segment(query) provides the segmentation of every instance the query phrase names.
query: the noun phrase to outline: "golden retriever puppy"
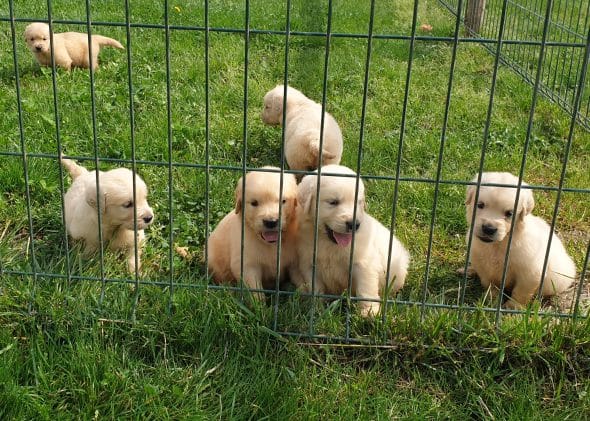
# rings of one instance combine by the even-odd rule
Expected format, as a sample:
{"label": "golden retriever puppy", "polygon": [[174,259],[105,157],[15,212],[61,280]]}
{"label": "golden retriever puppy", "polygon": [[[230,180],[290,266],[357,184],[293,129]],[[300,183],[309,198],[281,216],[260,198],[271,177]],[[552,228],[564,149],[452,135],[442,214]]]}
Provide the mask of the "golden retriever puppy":
{"label": "golden retriever puppy", "polygon": [[[297,229],[297,186],[294,174],[283,174],[282,216],[279,222],[279,199],[281,176],[279,172],[249,172],[245,177],[245,201],[242,203],[242,178],[238,182],[235,191],[235,209],[226,215],[211,234],[208,240],[208,266],[216,283],[226,282],[237,283],[241,278],[249,289],[274,289],[277,270],[277,251],[279,232],[281,230],[281,244],[280,275],[282,279],[288,273],[296,258],[295,244]],[[245,224],[243,228],[243,266],[241,261],[242,229],[242,217],[244,217]],[[255,293],[254,297],[261,299],[265,296],[261,293]],[[263,167],[263,169],[280,170],[274,167]]]}
{"label": "golden retriever puppy", "polygon": [[[147,187],[143,180],[135,173],[135,198],[133,194],[133,172],[125,168],[119,168],[104,172],[99,170],[99,192],[97,197],[96,171],[90,171],[68,159],[62,159],[62,163],[71,175],[73,182],[64,197],[66,230],[74,240],[83,240],[85,244],[85,255],[93,254],[99,247],[99,235],[98,208],[101,213],[102,240],[113,250],[121,250],[125,252],[129,271],[135,272],[134,209],[137,222],[137,243],[140,247],[144,239],[144,229],[152,223],[154,216],[153,212],[147,201]],[[140,268],[140,250],[138,250],[138,271]]]}
{"label": "golden retriever puppy", "polygon": [[[520,309],[530,301],[540,287],[543,264],[549,239],[550,227],[544,220],[531,214],[534,206],[534,199],[531,189],[521,188],[516,214],[513,213],[517,189],[508,187],[480,186],[478,202],[474,204],[476,186],[472,185],[467,188],[466,199],[466,220],[471,227],[473,205],[477,205],[472,244],[470,253],[471,273],[475,272],[480,279],[482,286],[490,291],[493,296],[497,295],[501,282],[512,219],[516,218],[512,240],[505,286],[511,293],[510,299],[505,303],[505,307],[511,309]],[[542,292],[543,297],[559,294],[568,288],[576,277],[575,265],[557,236],[552,233],[552,240]],[[487,172],[482,174],[482,183],[517,185],[519,179],[510,173],[500,172]],[[477,182],[477,175],[472,181]],[[467,238],[472,234],[468,231]]]}
{"label": "golden retriever puppy", "polygon": [[[302,92],[287,86],[287,108],[285,118],[285,146],[284,151],[286,160],[290,168],[296,170],[313,170],[318,167],[322,110],[322,106],[308,98]],[[342,133],[336,121],[329,113],[325,113],[323,139],[322,165],[339,164],[341,159],[343,147]],[[269,125],[281,125],[283,117],[283,103],[284,85],[278,85],[264,96],[264,109],[262,113],[262,121]]]}
{"label": "golden retriever puppy", "polygon": [[[355,202],[355,173],[346,167],[336,165],[322,166],[319,200],[316,196],[317,175],[306,175],[298,187],[298,200],[301,206],[300,211],[298,247],[299,268],[298,279],[293,280],[300,290],[310,293],[312,284],[312,275],[315,214],[316,199],[319,202],[317,220],[318,227],[315,293],[341,294],[348,289],[349,265],[353,230],[355,234],[355,243],[352,267],[352,295],[358,297],[379,300],[385,293],[386,283],[390,293],[396,292],[404,285],[410,259],[409,253],[395,236],[377,220],[365,213],[364,185],[360,180],[355,220],[353,217]],[[359,301],[362,316],[374,316],[380,311],[380,301]],[[388,261],[388,254],[390,237],[392,241],[391,257]],[[328,175],[328,173],[350,175],[354,177],[343,177]],[[389,279],[385,281],[389,263]]]}
{"label": "golden retriever puppy", "polygon": [[[55,64],[69,71],[73,67],[88,68],[90,64],[88,39],[88,35],[84,33],[73,32],[53,33],[53,48]],[[45,23],[35,22],[27,26],[25,30],[25,40],[29,49],[33,54],[40,65],[51,67],[51,55],[49,26]],[[92,35],[92,66],[95,71],[98,66],[98,56],[101,46],[111,46],[120,49],[125,49],[119,42],[111,38],[99,35]]]}

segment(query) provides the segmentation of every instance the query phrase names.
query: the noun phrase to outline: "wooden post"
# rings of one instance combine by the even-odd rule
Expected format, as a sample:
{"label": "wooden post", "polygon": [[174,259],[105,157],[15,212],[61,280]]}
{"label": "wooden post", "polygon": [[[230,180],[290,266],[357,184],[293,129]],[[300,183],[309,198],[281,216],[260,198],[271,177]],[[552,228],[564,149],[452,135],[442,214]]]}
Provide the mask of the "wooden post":
{"label": "wooden post", "polygon": [[480,28],[483,21],[486,0],[467,0],[467,4],[466,9],[464,22],[468,32],[468,36],[479,34]]}

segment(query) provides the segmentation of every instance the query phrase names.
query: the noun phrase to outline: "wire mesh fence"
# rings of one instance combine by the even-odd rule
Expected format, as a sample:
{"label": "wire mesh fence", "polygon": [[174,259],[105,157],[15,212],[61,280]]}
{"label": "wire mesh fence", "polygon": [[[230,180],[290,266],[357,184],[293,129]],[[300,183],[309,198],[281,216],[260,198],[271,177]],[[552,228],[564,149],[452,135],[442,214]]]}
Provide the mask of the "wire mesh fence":
{"label": "wire mesh fence", "polygon": [[[559,0],[555,1],[540,0],[514,1],[491,0],[491,1],[474,1],[470,3],[481,3],[485,9],[479,20],[477,31],[467,26],[466,31],[475,37],[482,38],[483,44],[492,54],[496,53],[494,46],[486,41],[497,38],[502,19],[505,19],[504,44],[500,52],[502,61],[513,69],[527,82],[534,84],[541,49],[545,57],[542,66],[539,90],[542,94],[554,101],[570,114],[575,112],[576,88],[583,70],[584,52],[589,27],[590,3],[586,1]],[[583,95],[577,113],[581,124],[588,129],[590,126],[588,113],[590,105],[587,95]],[[453,14],[457,14],[459,3],[455,1],[440,0]],[[464,15],[468,1],[462,3]]]}
{"label": "wire mesh fence", "polygon": [[[241,176],[244,203],[247,172],[280,172],[282,184],[287,174],[306,175],[307,171],[289,170],[284,159],[285,131],[275,132],[259,123],[263,93],[277,84],[298,85],[338,119],[346,138],[342,163],[355,171],[356,196],[362,179],[367,185],[367,206],[374,215],[409,248],[412,258],[407,285],[395,296],[382,298],[379,318],[386,326],[406,311],[417,311],[421,319],[440,311],[463,320],[474,312],[489,314],[498,326],[502,314],[524,311],[503,309],[501,300],[486,301],[480,287],[467,277],[473,236],[465,240],[465,232],[475,228],[464,223],[465,187],[476,185],[476,204],[485,170],[503,170],[517,174],[517,198],[529,189],[540,199],[541,211],[552,231],[566,231],[568,251],[574,248],[578,276],[567,306],[532,306],[539,315],[562,318],[585,318],[584,300],[590,243],[587,211],[590,195],[587,171],[590,137],[578,127],[587,120],[586,76],[590,49],[586,6],[546,2],[517,5],[508,1],[489,3],[480,39],[462,35],[464,2],[447,3],[456,17],[426,10],[433,5],[408,0],[404,15],[390,23],[386,18],[393,4],[374,1],[361,6],[346,2],[274,1],[274,14],[255,2],[231,2],[223,7],[211,2],[144,4],[119,2],[109,10],[89,1],[70,4],[49,0],[43,7],[10,0],[0,11],[3,37],[10,40],[11,65],[4,70],[6,136],[0,151],[4,176],[4,249],[0,272],[3,277],[30,285],[30,310],[35,306],[35,294],[49,283],[86,281],[99,286],[99,303],[104,302],[110,285],[135,284],[134,310],[142,287],[164,287],[169,295],[169,311],[173,310],[174,296],[185,289],[235,291],[242,300],[249,296],[246,286],[210,283],[207,240],[218,223],[234,207],[233,190]],[[120,165],[142,174],[150,188],[157,221],[148,230],[141,271],[138,241],[135,236],[135,269],[129,275],[100,238],[97,256],[88,260],[66,234],[64,197],[69,181],[59,162],[63,154],[89,168],[109,169]],[[386,342],[389,335],[368,338],[358,333],[351,258],[344,294],[302,293],[280,284],[277,266],[275,288],[256,291],[266,293],[272,312],[271,328],[280,334],[350,342]],[[20,39],[23,28],[31,22],[46,22],[54,33],[67,28],[85,33],[118,35],[127,48],[123,58],[111,53],[98,71],[76,70],[70,75],[54,66],[38,71]],[[555,109],[540,103],[549,90],[560,105],[568,104],[571,118],[545,123]],[[463,65],[481,46],[493,53],[484,70]],[[503,63],[511,62],[534,88],[527,90],[501,71]],[[483,72],[472,99],[480,94],[478,111],[462,89]],[[315,219],[313,248],[316,258],[323,229]],[[518,113],[517,122],[509,129],[496,115]],[[179,245],[186,245],[196,257],[191,260],[179,255]],[[501,292],[507,289],[508,265],[501,269]],[[546,126],[560,126],[559,134],[546,135]],[[549,252],[545,253],[542,272],[548,271]],[[420,81],[438,77],[432,88]],[[282,260],[280,235],[275,257]],[[99,227],[104,223],[100,208],[96,211]],[[241,256],[247,245],[241,230]],[[434,30],[422,24],[428,19],[436,25]],[[262,165],[275,165],[279,170],[260,169]],[[322,116],[320,152],[325,123]],[[466,127],[462,121],[477,115]],[[321,194],[319,176],[315,195]],[[351,257],[357,244],[353,235]],[[326,312],[337,316],[326,321]]]}

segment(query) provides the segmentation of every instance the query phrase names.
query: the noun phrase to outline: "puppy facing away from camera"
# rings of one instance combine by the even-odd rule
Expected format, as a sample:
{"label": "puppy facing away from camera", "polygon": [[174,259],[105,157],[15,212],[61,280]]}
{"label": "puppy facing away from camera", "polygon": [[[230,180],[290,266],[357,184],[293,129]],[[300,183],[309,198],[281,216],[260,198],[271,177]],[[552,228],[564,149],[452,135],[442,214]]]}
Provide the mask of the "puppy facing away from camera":
{"label": "puppy facing away from camera", "polygon": [[[55,64],[69,71],[73,67],[90,68],[90,59],[89,52],[88,35],[84,33],[73,32],[53,33],[53,48]],[[29,49],[33,54],[40,65],[51,67],[51,54],[49,25],[39,22],[35,22],[27,26],[25,30],[25,40]],[[121,49],[125,49],[117,40],[107,37],[99,35],[92,35],[92,66],[95,71],[98,67],[98,56],[101,46],[109,46]]]}
{"label": "puppy facing away from camera", "polygon": [[[280,276],[282,281],[290,271],[296,259],[297,209],[297,188],[295,176],[291,174],[283,174],[283,189],[281,209],[282,216],[279,221],[279,209],[281,174],[277,172],[261,172],[253,171],[245,175],[245,197],[243,202],[242,178],[238,181],[235,191],[235,209],[226,215],[211,234],[208,240],[208,266],[216,283],[229,282],[234,284],[242,280],[249,289],[274,289],[277,271],[277,250],[280,230],[281,234],[281,243]],[[243,266],[241,261],[242,227],[242,218],[244,218],[243,235]],[[254,298],[263,299],[263,293],[253,293]],[[280,170],[274,167],[264,167],[261,169]]]}
{"label": "puppy facing away from camera", "polygon": [[129,272],[135,272],[135,252],[134,213],[137,221],[138,271],[140,268],[140,258],[141,246],[144,240],[144,229],[152,223],[154,216],[153,212],[147,201],[147,186],[139,176],[135,173],[135,199],[133,193],[133,172],[125,168],[118,168],[103,172],[99,170],[99,191],[97,196],[96,171],[89,171],[71,160],[62,158],[62,163],[71,175],[73,182],[64,197],[66,230],[74,240],[82,240],[85,245],[84,254],[89,255],[95,252],[99,247],[99,229],[98,212],[100,208],[102,235],[103,243],[108,243],[110,249],[125,252]]}
{"label": "puppy facing away from camera", "polygon": [[[287,96],[285,122],[285,146],[284,151],[286,160],[290,168],[294,170],[313,170],[317,168],[319,159],[320,133],[322,113],[322,106],[307,97],[299,91],[291,87],[287,87]],[[341,159],[343,147],[342,133],[336,121],[327,111],[325,115],[322,150],[322,165],[339,164]],[[281,125],[283,120],[283,109],[284,85],[278,85],[264,96],[264,108],[262,114],[262,121],[269,125]]]}
{"label": "puppy facing away from camera", "polygon": [[[534,206],[534,198],[531,190],[526,188],[521,189],[516,214],[513,213],[517,189],[512,187],[481,186],[477,203],[474,203],[476,186],[471,185],[467,188],[466,199],[466,217],[469,228],[471,226],[473,207],[477,206],[470,257],[470,273],[478,276],[483,287],[489,289],[493,297],[499,293],[512,220],[515,218],[514,227],[505,284],[506,289],[511,292],[510,299],[505,303],[505,307],[511,309],[520,309],[527,305],[538,291],[541,283],[542,270],[549,239],[550,227],[544,220],[531,214]],[[541,292],[544,297],[560,294],[570,286],[576,277],[575,265],[559,238],[553,233],[546,272]],[[482,174],[481,184],[503,184],[517,186],[518,178],[508,172],[487,172]],[[467,232],[467,240],[472,233]],[[477,182],[477,176],[471,181]]]}
{"label": "puppy facing away from camera", "polygon": [[[312,287],[312,273],[316,200],[319,202],[317,220],[318,227],[315,293],[340,294],[348,289],[349,265],[353,230],[355,234],[354,255],[352,265],[352,294],[357,297],[371,299],[376,301],[359,301],[361,316],[375,316],[380,310],[380,299],[384,294],[397,292],[404,285],[410,260],[409,253],[395,236],[378,221],[365,212],[364,184],[359,180],[358,200],[356,204],[356,219],[353,218],[355,203],[355,172],[346,167],[335,165],[322,166],[319,198],[316,197],[317,175],[306,175],[298,187],[298,200],[301,206],[300,211],[298,247],[299,268],[298,279],[293,280],[302,292],[310,292]],[[388,254],[390,237],[392,241],[391,257],[388,261]],[[350,177],[342,177],[327,174],[342,174]],[[389,263],[389,277],[386,281]]]}

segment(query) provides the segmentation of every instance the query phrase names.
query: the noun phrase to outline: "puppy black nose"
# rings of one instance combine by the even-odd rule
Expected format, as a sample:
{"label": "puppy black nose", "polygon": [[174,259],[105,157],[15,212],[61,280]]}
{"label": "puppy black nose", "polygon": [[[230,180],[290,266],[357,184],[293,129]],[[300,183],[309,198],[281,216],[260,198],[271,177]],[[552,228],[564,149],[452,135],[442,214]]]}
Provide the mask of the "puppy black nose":
{"label": "puppy black nose", "polygon": [[348,231],[357,231],[360,226],[360,222],[353,223],[352,221],[346,221],[346,226]]}
{"label": "puppy black nose", "polygon": [[153,216],[147,216],[143,218],[143,220],[145,223],[149,223],[153,220]]}
{"label": "puppy black nose", "polygon": [[491,225],[487,224],[483,224],[482,227],[482,232],[487,235],[493,235],[497,232],[497,228]]}
{"label": "puppy black nose", "polygon": [[264,219],[263,222],[264,226],[269,229],[273,229],[277,227],[278,223],[278,220],[276,219]]}
{"label": "puppy black nose", "polygon": [[37,51],[41,51],[42,49],[42,47],[41,46],[37,46],[35,47]]}

